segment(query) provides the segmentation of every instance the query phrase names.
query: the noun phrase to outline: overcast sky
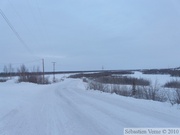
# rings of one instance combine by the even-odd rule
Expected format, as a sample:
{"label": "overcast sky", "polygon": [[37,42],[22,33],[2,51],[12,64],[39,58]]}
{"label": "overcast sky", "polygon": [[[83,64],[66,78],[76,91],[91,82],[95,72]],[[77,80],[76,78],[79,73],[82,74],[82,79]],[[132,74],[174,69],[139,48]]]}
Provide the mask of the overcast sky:
{"label": "overcast sky", "polygon": [[0,70],[2,70],[4,65],[10,63],[15,67],[19,66],[18,64],[23,63],[28,66],[37,65],[41,67],[41,59],[45,58],[45,70],[52,70],[52,62],[56,62],[56,70],[92,70],[101,69],[103,65],[105,69],[125,69],[148,68],[164,68],[180,66],[180,62],[179,58],[180,54],[180,0],[0,0],[0,8],[6,16],[16,31],[26,44],[21,43],[12,31],[2,16],[0,14]]}

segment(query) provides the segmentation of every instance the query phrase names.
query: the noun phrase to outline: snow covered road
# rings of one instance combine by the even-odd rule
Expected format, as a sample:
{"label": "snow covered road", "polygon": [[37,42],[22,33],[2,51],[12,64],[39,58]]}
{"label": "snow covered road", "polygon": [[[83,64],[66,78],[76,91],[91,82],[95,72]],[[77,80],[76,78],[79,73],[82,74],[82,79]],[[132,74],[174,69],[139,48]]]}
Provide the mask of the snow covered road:
{"label": "snow covered road", "polygon": [[123,135],[123,128],[136,127],[154,127],[158,128],[167,127],[180,127],[180,117],[179,112],[180,110],[175,107],[168,105],[170,104],[151,101],[141,100],[119,96],[114,94],[102,93],[98,91],[89,90],[85,90],[85,87],[81,80],[67,79],[64,81],[56,84],[44,86],[26,83],[16,84],[12,82],[4,83],[0,85],[0,135]]}

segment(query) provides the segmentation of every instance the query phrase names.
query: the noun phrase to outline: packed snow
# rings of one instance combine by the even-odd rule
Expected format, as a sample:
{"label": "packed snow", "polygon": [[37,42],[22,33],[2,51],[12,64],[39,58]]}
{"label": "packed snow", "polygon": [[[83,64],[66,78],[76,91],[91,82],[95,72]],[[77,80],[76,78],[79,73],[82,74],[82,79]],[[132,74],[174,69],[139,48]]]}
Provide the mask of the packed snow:
{"label": "packed snow", "polygon": [[146,128],[153,128],[172,127],[176,128],[180,126],[180,116],[179,114],[180,110],[178,106],[173,106],[168,103],[164,103],[139,99],[130,98],[108,93],[103,93],[99,91],[90,90],[86,90],[86,84],[79,79],[73,79],[67,78],[60,82],[49,85],[40,85],[29,83],[15,83],[13,79],[4,83],[0,83],[0,135],[122,135],[124,128],[135,128],[139,127]]}

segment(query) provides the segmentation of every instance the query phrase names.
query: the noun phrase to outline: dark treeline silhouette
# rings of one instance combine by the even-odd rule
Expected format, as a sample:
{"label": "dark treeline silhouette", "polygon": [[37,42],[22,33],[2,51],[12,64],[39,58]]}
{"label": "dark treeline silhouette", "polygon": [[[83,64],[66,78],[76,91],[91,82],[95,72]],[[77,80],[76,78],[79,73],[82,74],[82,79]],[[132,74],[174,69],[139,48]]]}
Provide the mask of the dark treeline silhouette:
{"label": "dark treeline silhouette", "polygon": [[127,71],[123,70],[125,71],[102,71],[95,73],[87,73],[83,72],[79,74],[71,75],[70,78],[81,78],[85,77],[88,78],[98,78],[107,76],[118,75],[133,74],[135,73],[131,71]]}
{"label": "dark treeline silhouette", "polygon": [[147,70],[142,70],[142,73],[145,74],[168,74],[172,76],[180,77],[180,70],[176,69],[145,69]]}
{"label": "dark treeline silhouette", "polygon": [[[0,73],[0,77],[7,77],[20,76],[20,73],[16,72],[11,72],[13,73]],[[36,73],[38,72],[26,72],[23,74],[28,75],[43,75],[43,73],[41,72]]]}
{"label": "dark treeline silhouette", "polygon": [[[113,71],[109,70],[104,71],[100,70],[90,70],[92,71],[88,70],[90,71],[64,71],[48,72],[44,72],[44,75],[60,74],[65,74],[78,73],[77,77],[76,76],[76,75],[73,77],[73,74],[72,77],[73,78],[79,78],[86,76],[102,76],[106,75],[107,76],[111,74],[131,74],[134,72],[128,71],[112,70]],[[5,77],[14,76],[18,76],[21,75],[17,72],[6,73],[2,72],[1,74],[0,72],[0,77]],[[43,72],[39,71],[41,72],[28,72],[30,71],[26,72],[25,74],[30,75],[43,75]],[[93,74],[92,74],[93,72],[98,72]]]}

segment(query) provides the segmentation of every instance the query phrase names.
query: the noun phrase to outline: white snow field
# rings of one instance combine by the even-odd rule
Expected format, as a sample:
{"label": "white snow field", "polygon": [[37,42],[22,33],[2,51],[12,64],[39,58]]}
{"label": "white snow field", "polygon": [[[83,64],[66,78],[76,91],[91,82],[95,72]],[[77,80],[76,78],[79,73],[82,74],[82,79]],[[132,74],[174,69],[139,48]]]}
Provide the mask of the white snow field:
{"label": "white snow field", "polygon": [[142,127],[147,128],[153,127],[157,128],[168,127],[175,128],[180,127],[180,109],[176,106],[172,106],[168,103],[164,103],[132,98],[124,97],[117,95],[91,90],[86,90],[85,85],[80,79],[66,79],[62,82],[49,85],[39,85],[28,83],[22,83],[18,84],[13,81],[9,81],[5,83],[0,83],[0,135],[123,135],[124,128],[138,128]]}
{"label": "white snow field", "polygon": [[134,74],[127,75],[130,76],[137,78],[141,78],[149,80],[153,85],[155,82],[162,86],[166,83],[170,81],[176,80],[180,81],[180,77],[173,77],[169,75],[155,74],[144,74],[141,72],[136,71],[135,73],[134,71]]}

